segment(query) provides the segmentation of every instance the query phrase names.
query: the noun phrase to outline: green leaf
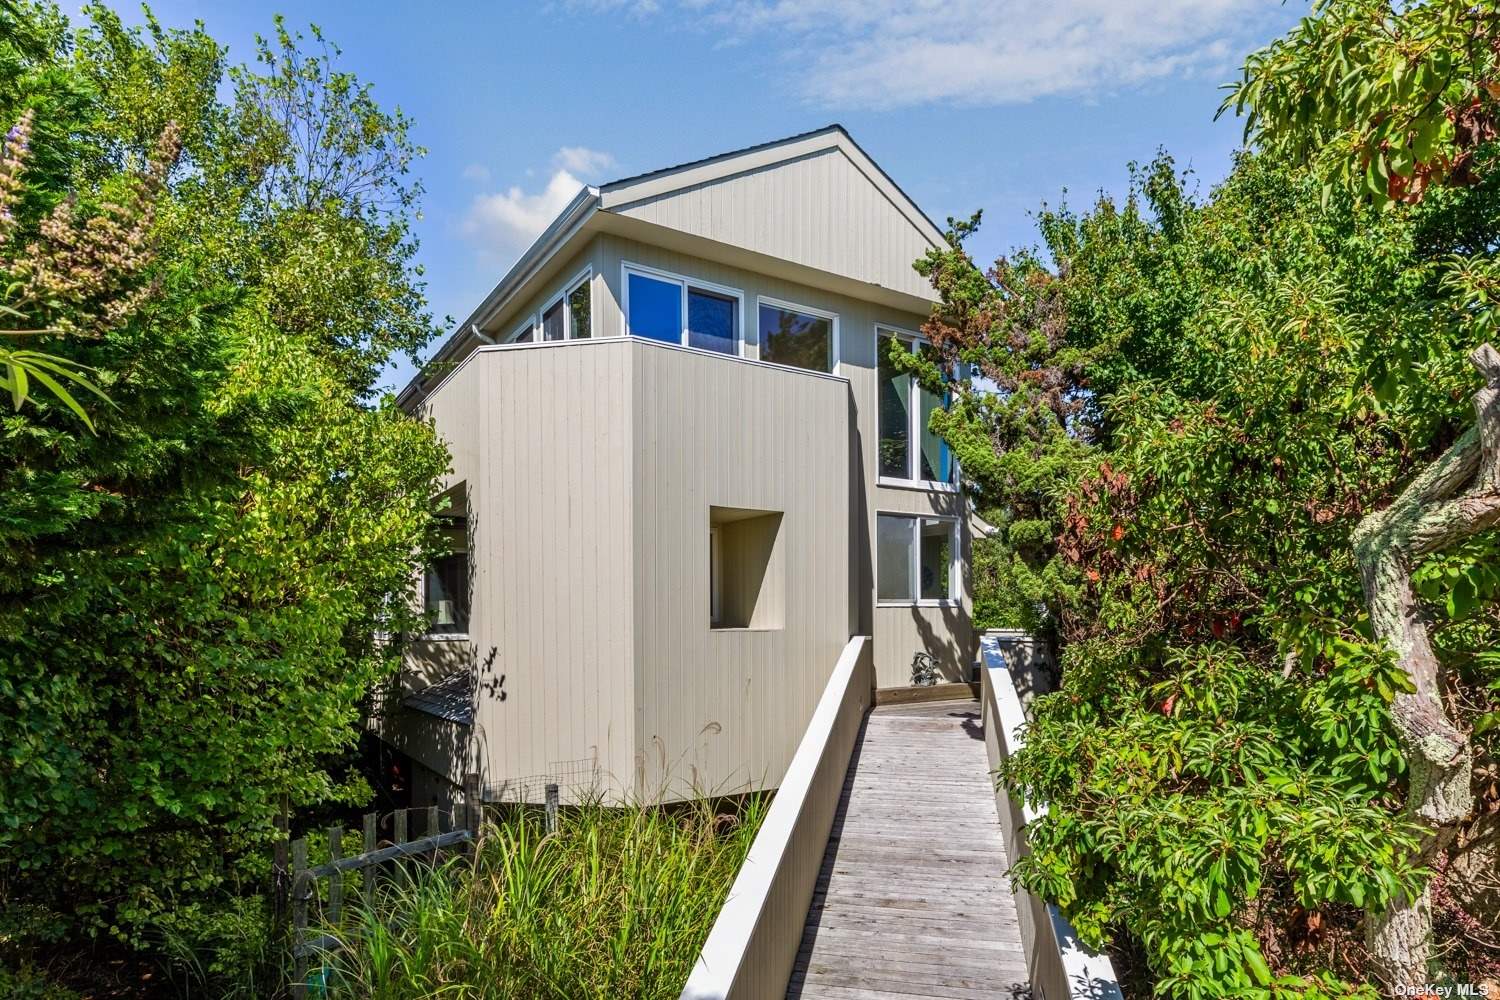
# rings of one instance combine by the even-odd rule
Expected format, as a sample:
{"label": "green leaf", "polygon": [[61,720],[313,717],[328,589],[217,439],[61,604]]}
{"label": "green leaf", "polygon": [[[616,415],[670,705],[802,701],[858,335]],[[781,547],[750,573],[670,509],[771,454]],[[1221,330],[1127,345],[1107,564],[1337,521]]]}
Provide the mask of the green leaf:
{"label": "green leaf", "polygon": [[1263,987],[1270,986],[1272,979],[1272,973],[1267,963],[1256,947],[1252,946],[1245,950],[1244,955],[1245,964],[1253,979],[1256,984]]}

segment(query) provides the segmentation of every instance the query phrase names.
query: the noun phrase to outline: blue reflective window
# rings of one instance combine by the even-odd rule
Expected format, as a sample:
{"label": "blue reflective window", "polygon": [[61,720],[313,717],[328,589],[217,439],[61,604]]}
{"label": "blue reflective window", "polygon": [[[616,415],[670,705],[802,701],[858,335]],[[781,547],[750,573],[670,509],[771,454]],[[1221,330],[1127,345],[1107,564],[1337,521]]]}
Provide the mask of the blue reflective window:
{"label": "blue reflective window", "polygon": [[683,326],[681,285],[635,273],[627,273],[628,325],[630,334],[673,343],[681,343]]}
{"label": "blue reflective window", "polygon": [[689,346],[729,354],[736,354],[736,325],[737,303],[735,299],[690,287],[688,294],[689,331],[688,338]]}

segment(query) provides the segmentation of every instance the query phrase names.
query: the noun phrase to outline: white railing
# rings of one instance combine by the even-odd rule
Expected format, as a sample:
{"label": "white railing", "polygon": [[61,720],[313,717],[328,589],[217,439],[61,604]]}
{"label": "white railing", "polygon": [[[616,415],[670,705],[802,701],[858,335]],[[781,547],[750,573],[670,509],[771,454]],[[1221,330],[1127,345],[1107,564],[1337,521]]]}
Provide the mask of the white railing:
{"label": "white railing", "polygon": [[[1016,885],[1014,892],[1032,994],[1040,1000],[1122,1000],[1121,990],[1109,958],[1086,948],[1058,908]],[[1013,655],[1028,653],[1030,639],[1016,634],[986,635],[982,639],[981,695],[984,732],[991,771],[1021,749],[1025,717],[1004,647]],[[1029,853],[1025,828],[1046,810],[1033,803],[1022,808],[1002,782],[996,782],[996,804],[1007,853],[1012,864]]]}
{"label": "white railing", "polygon": [[681,1000],[757,1000],[785,996],[854,746],[873,692],[873,656],[869,637],[853,637],[842,652],[767,814],[681,994]]}

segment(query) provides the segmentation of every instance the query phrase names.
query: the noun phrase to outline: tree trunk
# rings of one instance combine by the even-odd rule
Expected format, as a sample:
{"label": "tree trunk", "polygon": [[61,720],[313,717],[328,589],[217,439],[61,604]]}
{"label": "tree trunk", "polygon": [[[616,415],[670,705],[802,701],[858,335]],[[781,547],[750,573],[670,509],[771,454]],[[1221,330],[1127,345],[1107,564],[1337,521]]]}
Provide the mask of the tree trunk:
{"label": "tree trunk", "polygon": [[[1426,625],[1409,577],[1417,560],[1500,523],[1500,353],[1486,343],[1470,356],[1487,383],[1475,396],[1476,422],[1447,452],[1421,472],[1389,508],[1370,514],[1356,529],[1353,539],[1375,636],[1391,648],[1416,690],[1395,696],[1391,712],[1407,756],[1409,772],[1408,815],[1425,829],[1420,859],[1435,857],[1445,850],[1459,823],[1470,813],[1473,799],[1470,789],[1471,749],[1466,734],[1449,718],[1443,705],[1443,671],[1430,645]],[[1427,967],[1431,954],[1431,891],[1425,887],[1414,899],[1397,898],[1386,911],[1367,913],[1366,940],[1378,974],[1391,987],[1415,987],[1428,982]]]}

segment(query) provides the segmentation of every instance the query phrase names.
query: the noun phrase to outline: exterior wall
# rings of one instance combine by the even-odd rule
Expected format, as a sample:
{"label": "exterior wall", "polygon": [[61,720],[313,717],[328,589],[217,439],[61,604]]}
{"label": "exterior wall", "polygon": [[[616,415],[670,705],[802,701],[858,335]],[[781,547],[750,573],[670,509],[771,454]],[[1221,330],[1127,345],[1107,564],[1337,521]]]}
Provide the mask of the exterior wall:
{"label": "exterior wall", "polygon": [[[476,353],[433,394],[426,407],[454,453],[451,481],[467,483],[471,542],[471,619],[467,639],[430,644],[450,649],[449,662],[479,667],[473,729],[407,711],[397,745],[417,760],[455,780],[462,777],[462,760],[476,761],[485,785],[597,769],[603,790],[626,790],[634,770],[631,658],[633,620],[630,381],[619,373],[628,364],[629,343],[527,345]],[[416,656],[411,669],[431,668]]]}
{"label": "exterior wall", "polygon": [[[610,234],[596,238],[592,252],[598,284],[593,309],[596,330],[608,337],[624,334],[620,265],[630,262],[740,290],[745,298],[745,356],[759,358],[755,309],[759,295],[838,313],[839,365],[835,373],[848,380],[851,407],[849,457],[851,461],[848,532],[850,536],[850,634],[872,635],[877,687],[909,686],[913,654],[920,649],[934,656],[945,679],[968,680],[978,657],[978,640],[972,628],[968,572],[972,538],[964,508],[957,493],[877,485],[877,439],[876,326],[915,331],[927,318],[731,266],[697,259]],[[956,518],[960,526],[961,593],[959,602],[951,607],[875,606],[873,542],[877,512],[933,514]]]}
{"label": "exterior wall", "polygon": [[839,147],[833,146],[793,159],[613,208],[617,213],[923,297],[931,296],[931,288],[910,266],[932,246],[892,202]]}
{"label": "exterior wall", "polygon": [[[634,340],[634,472],[636,737],[641,755],[638,791],[645,798],[734,793],[778,786],[838,658],[849,640],[848,385],[837,378]],[[710,506],[781,513],[772,578],[762,599],[781,601],[765,627],[710,628]]]}

